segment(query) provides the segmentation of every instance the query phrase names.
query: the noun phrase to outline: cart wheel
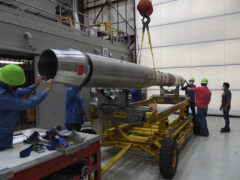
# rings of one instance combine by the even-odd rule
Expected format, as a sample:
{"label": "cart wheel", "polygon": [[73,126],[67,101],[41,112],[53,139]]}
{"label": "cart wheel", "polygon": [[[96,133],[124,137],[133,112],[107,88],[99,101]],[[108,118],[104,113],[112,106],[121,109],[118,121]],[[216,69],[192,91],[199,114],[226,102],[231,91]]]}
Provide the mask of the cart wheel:
{"label": "cart wheel", "polygon": [[79,132],[81,132],[91,134],[98,134],[92,129],[84,129]]}
{"label": "cart wheel", "polygon": [[193,119],[193,131],[195,135],[199,135],[200,133],[200,126],[198,118],[195,116]]}
{"label": "cart wheel", "polygon": [[169,139],[168,140],[164,140],[162,143],[162,147],[160,152],[160,156],[159,165],[160,172],[164,178],[169,178],[169,179],[173,178],[176,172],[178,161],[178,155],[177,144],[175,140]]}

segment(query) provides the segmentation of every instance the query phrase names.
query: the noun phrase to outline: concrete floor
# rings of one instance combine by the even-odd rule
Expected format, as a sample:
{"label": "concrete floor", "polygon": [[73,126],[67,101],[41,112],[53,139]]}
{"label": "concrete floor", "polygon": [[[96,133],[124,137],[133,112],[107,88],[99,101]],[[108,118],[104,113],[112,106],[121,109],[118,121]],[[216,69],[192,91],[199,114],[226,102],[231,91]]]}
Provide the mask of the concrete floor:
{"label": "concrete floor", "polygon": [[[224,126],[224,121],[222,117],[207,117],[209,131],[210,133],[210,137],[201,137],[193,135],[179,156],[178,167],[174,180],[236,180],[240,179],[240,118],[230,118],[230,122],[231,132],[228,134],[222,134],[219,132],[220,128]],[[134,151],[129,151],[126,155],[109,170],[102,178],[104,180],[158,180],[165,179],[159,174],[158,161],[146,153]],[[113,148],[102,148],[102,167],[120,150]]]}

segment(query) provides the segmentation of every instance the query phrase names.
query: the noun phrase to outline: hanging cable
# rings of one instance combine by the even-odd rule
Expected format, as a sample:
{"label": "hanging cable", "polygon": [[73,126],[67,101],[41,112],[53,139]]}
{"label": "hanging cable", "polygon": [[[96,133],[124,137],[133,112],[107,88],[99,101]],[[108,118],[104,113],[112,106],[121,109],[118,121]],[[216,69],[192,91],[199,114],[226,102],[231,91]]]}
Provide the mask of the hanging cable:
{"label": "hanging cable", "polygon": [[141,54],[143,43],[145,33],[145,29],[147,29],[148,38],[150,46],[151,53],[153,65],[154,71],[154,77],[155,75],[154,83],[156,83],[157,75],[155,63],[154,58],[152,47],[151,37],[149,29],[149,24],[151,20],[150,15],[151,15],[153,11],[153,7],[151,1],[147,0],[142,0],[138,3],[137,8],[138,10],[141,15],[143,16],[142,21],[143,26],[142,31],[142,36],[141,45],[139,53],[139,57],[138,64],[141,64]]}

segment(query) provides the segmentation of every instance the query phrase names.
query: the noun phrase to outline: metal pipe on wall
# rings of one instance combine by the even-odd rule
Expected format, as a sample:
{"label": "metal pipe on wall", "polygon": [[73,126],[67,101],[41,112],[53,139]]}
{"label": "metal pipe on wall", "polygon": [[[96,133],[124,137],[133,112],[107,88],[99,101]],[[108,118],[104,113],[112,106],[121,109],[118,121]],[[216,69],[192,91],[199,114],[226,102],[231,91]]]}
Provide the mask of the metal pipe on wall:
{"label": "metal pipe on wall", "polygon": [[54,81],[72,86],[87,87],[105,87],[128,88],[134,87],[137,88],[141,88],[153,86],[167,86],[182,85],[186,81],[182,77],[168,73],[157,71],[156,81],[155,79],[154,70],[148,67],[116,59],[106,57],[83,52],[76,50],[63,50],[49,49],[42,52],[38,64],[38,70],[40,75],[45,79],[53,79]]}

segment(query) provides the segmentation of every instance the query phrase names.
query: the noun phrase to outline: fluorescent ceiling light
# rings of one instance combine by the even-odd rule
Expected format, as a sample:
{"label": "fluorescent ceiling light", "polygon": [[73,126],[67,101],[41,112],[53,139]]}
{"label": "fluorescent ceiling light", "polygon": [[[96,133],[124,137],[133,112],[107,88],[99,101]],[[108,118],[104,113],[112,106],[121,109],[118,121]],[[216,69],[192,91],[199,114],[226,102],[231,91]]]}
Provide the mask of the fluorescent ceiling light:
{"label": "fluorescent ceiling light", "polygon": [[22,62],[17,62],[4,60],[0,60],[0,63],[3,64],[25,64]]}

